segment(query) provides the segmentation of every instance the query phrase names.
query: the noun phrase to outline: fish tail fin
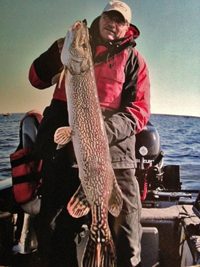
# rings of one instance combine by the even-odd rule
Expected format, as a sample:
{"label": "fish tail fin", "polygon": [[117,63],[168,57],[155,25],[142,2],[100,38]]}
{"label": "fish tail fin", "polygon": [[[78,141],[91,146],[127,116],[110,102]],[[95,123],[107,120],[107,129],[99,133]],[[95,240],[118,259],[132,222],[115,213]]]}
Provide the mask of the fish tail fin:
{"label": "fish tail fin", "polygon": [[114,244],[112,238],[111,238],[105,242],[98,242],[98,243],[91,238],[91,236],[90,236],[86,246],[82,261],[81,267],[116,267],[116,262],[115,249]]}

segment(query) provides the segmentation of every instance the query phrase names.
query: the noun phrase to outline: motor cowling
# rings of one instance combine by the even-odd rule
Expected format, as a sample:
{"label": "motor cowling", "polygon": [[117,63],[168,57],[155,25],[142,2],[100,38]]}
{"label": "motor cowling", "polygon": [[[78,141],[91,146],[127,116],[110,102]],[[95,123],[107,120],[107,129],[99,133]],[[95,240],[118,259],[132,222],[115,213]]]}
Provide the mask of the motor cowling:
{"label": "motor cowling", "polygon": [[161,151],[161,143],[159,134],[155,127],[149,122],[148,122],[144,129],[136,135],[136,148],[135,146],[137,164],[137,168],[141,169],[145,169],[147,166],[152,165],[152,164],[157,157]]}
{"label": "motor cowling", "polygon": [[148,194],[146,193],[150,190],[154,190],[162,184],[163,180],[163,173],[162,169],[164,152],[161,149],[161,143],[159,134],[155,127],[149,122],[148,122],[144,129],[136,135],[136,158],[137,162],[136,175],[139,183],[141,195],[141,200],[145,200]]}

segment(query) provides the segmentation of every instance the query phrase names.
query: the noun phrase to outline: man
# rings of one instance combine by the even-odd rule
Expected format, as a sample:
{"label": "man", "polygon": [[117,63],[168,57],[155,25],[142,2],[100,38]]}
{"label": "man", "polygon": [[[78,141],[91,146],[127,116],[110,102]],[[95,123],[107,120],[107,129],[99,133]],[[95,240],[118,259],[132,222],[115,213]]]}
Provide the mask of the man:
{"label": "man", "polygon": [[[131,11],[128,5],[119,1],[111,1],[105,7],[100,17],[96,18],[89,29],[93,56],[95,75],[99,98],[108,138],[113,168],[119,185],[123,194],[123,207],[119,217],[115,218],[110,215],[109,222],[117,253],[117,267],[140,266],[140,255],[141,227],[140,222],[141,206],[139,190],[135,175],[135,134],[142,130],[150,116],[150,88],[148,70],[144,59],[135,48],[135,40],[139,35],[139,30],[131,24]],[[43,159],[43,178],[41,211],[37,219],[39,251],[46,257],[47,266],[66,266],[73,267],[77,266],[75,245],[73,241],[75,234],[83,223],[83,219],[73,219],[66,210],[66,204],[75,191],[79,184],[77,170],[71,167],[75,161],[72,143],[57,152],[53,139],[55,131],[59,127],[68,125],[66,100],[64,80],[59,90],[57,78],[63,67],[60,60],[60,54],[64,40],[63,38],[57,41],[44,53],[34,61],[30,69],[29,78],[32,85],[40,89],[49,88],[53,83],[57,82],[51,105],[44,110],[44,117],[40,127],[34,151],[35,155]]]}

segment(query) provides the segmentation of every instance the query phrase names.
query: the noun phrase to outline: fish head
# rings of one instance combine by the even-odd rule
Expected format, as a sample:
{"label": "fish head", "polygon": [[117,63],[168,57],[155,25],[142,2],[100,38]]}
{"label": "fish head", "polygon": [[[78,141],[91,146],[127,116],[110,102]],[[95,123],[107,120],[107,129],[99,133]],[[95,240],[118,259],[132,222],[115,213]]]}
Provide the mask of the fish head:
{"label": "fish head", "polygon": [[91,51],[89,39],[89,34],[86,20],[81,21],[76,21],[68,30],[63,47],[61,54],[61,60],[63,64],[70,73],[74,75],[82,74],[83,73],[90,69],[90,67]]}

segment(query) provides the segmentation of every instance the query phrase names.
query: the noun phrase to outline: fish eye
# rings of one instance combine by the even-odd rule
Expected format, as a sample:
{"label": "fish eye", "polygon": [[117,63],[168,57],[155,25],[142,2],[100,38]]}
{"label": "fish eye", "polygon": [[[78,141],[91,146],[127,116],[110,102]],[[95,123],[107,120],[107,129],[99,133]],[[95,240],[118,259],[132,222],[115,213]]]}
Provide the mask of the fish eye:
{"label": "fish eye", "polygon": [[86,42],[83,42],[79,43],[79,46],[83,48],[85,51],[87,49],[87,45]]}
{"label": "fish eye", "polygon": [[87,46],[85,42],[82,46],[85,51],[87,48]]}

